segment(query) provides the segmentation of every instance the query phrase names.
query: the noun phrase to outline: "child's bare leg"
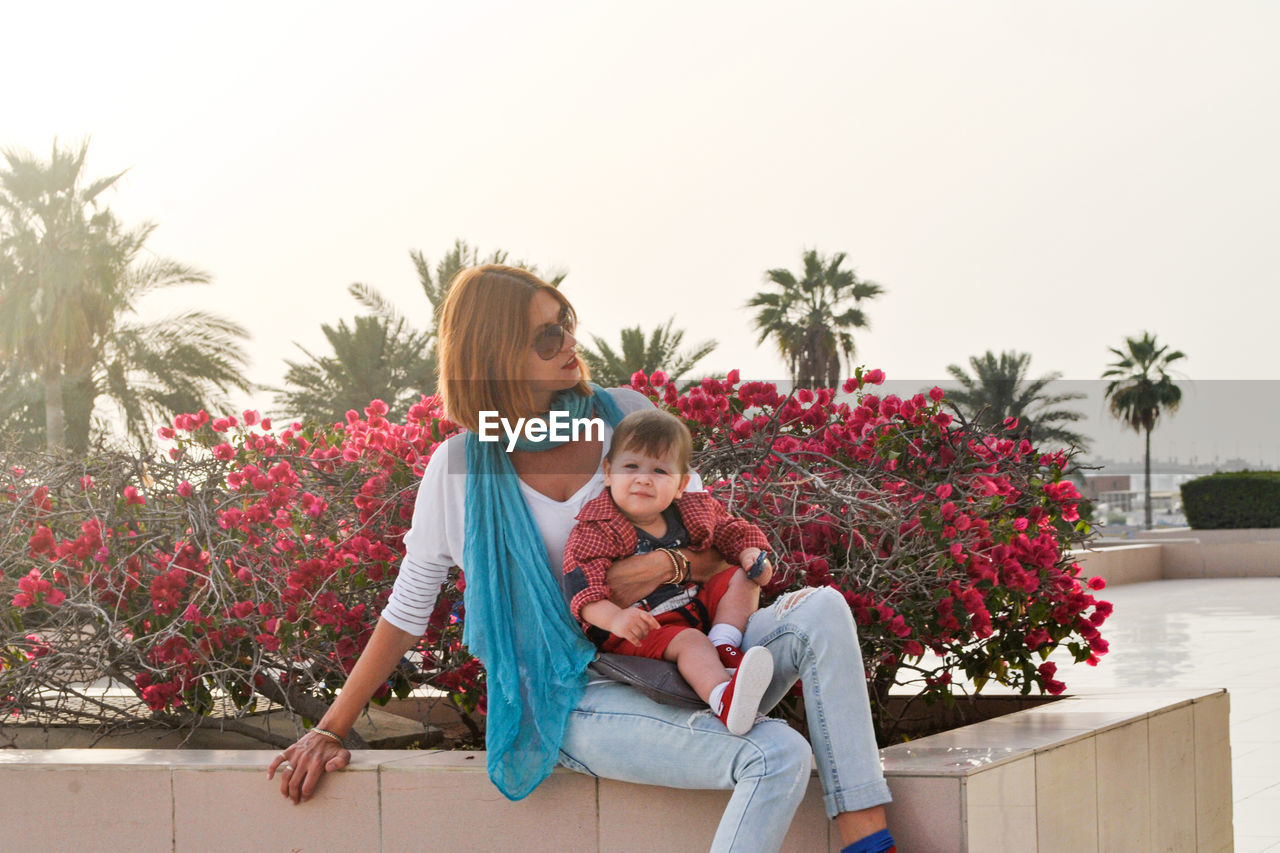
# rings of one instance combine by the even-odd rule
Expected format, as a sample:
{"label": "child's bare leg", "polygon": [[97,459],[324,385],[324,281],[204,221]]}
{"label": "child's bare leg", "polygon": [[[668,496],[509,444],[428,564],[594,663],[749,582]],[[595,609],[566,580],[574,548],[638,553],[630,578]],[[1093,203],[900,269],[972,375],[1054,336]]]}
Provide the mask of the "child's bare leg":
{"label": "child's bare leg", "polygon": [[739,633],[743,632],[751,615],[757,611],[761,589],[757,584],[747,579],[746,574],[742,569],[734,569],[733,574],[717,606],[714,620],[716,624],[727,624],[735,628]]}
{"label": "child's bare leg", "polygon": [[699,696],[710,704],[711,693],[718,686],[729,681],[729,676],[721,662],[718,653],[704,634],[692,628],[680,632],[670,641],[663,654],[664,659],[675,662],[681,674]]}
{"label": "child's bare leg", "polygon": [[770,683],[773,671],[773,660],[768,650],[761,646],[750,649],[741,659],[741,663],[731,680],[720,661],[719,654],[706,636],[693,629],[680,632],[668,645],[663,658],[675,662],[682,675],[732,734],[744,734],[753,727],[763,695]]}
{"label": "child's bare leg", "polygon": [[757,584],[747,579],[745,572],[740,569],[733,569],[729,578],[715,608],[713,623],[707,635],[718,654],[722,665],[727,669],[734,670],[739,666],[742,658],[741,644],[747,621],[758,608],[760,588]]}

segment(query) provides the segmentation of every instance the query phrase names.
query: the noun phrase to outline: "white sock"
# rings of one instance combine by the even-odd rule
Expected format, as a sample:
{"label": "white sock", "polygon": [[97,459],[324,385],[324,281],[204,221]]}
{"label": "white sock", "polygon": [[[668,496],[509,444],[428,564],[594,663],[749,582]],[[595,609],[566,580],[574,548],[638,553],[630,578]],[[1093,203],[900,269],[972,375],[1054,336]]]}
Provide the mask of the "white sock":
{"label": "white sock", "polygon": [[711,627],[707,635],[713,646],[727,644],[740,648],[743,638],[742,632],[732,625],[725,623],[717,623]]}
{"label": "white sock", "polygon": [[708,703],[713,713],[718,715],[722,712],[721,701],[723,694],[730,681],[726,681],[713,688],[708,697]]}

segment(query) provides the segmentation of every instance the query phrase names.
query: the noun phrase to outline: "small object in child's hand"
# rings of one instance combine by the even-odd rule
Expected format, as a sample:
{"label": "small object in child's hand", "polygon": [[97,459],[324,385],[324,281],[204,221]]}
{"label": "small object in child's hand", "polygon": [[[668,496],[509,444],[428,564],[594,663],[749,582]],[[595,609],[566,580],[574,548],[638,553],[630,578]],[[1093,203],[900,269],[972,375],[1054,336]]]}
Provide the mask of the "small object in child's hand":
{"label": "small object in child's hand", "polygon": [[769,558],[769,552],[762,550],[746,573],[747,580],[755,581],[763,573],[765,565]]}

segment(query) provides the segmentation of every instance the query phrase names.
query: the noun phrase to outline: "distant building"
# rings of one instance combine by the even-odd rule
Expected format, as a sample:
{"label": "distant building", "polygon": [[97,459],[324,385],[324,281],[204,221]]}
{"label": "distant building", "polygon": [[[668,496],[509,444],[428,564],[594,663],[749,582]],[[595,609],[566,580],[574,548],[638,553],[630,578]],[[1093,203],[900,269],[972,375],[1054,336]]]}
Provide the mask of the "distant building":
{"label": "distant building", "polygon": [[1082,491],[1083,496],[1096,504],[1104,504],[1111,509],[1123,512],[1130,512],[1141,503],[1142,497],[1131,489],[1131,475],[1105,474],[1085,477],[1085,487]]}
{"label": "distant building", "polygon": [[[1146,493],[1146,480],[1143,462],[1114,463],[1106,462],[1101,473],[1085,476],[1085,488],[1081,490],[1084,497],[1120,512],[1131,512],[1143,507]],[[1181,504],[1180,485],[1212,471],[1206,466],[1196,467],[1152,460],[1151,483],[1152,510],[1170,512]]]}
{"label": "distant building", "polygon": [[1127,474],[1120,475],[1104,474],[1102,475],[1088,475],[1084,476],[1085,486],[1082,492],[1083,496],[1092,501],[1107,500],[1101,496],[1108,493],[1126,492],[1130,490],[1131,477]]}

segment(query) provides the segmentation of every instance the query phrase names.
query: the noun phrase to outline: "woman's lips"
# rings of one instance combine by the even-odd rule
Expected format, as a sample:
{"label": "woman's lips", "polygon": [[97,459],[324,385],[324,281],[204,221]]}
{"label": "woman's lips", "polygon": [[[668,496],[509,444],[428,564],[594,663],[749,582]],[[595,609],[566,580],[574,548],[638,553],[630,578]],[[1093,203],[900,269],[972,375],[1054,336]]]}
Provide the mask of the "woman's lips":
{"label": "woman's lips", "polygon": [[567,361],[567,362],[562,365],[562,369],[569,369],[578,366],[578,360],[576,354]]}

